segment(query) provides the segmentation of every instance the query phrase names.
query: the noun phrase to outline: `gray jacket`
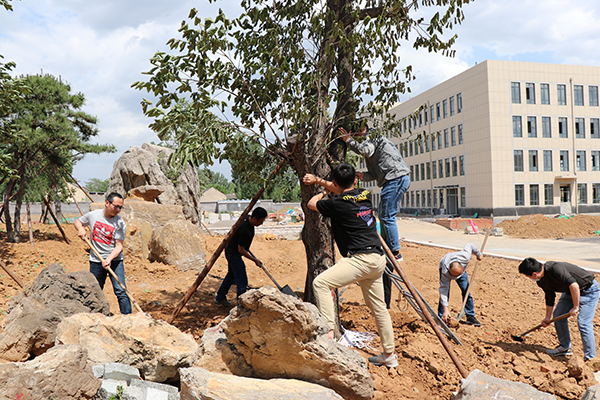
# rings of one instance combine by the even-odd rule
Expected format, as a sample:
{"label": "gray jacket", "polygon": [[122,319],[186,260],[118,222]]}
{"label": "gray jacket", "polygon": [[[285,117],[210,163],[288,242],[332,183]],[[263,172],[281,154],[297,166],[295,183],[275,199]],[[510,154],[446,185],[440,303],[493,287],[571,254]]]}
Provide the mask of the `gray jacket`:
{"label": "gray jacket", "polygon": [[397,149],[390,140],[384,137],[378,137],[378,138],[366,140],[361,143],[359,143],[352,139],[348,139],[347,143],[353,152],[364,156],[366,165],[368,170],[364,175],[363,180],[368,181],[373,180],[377,180],[378,186],[382,187],[384,183],[401,177],[409,174],[410,170]]}
{"label": "gray jacket", "polygon": [[[446,254],[441,260],[439,265],[440,275],[440,285],[439,289],[440,297],[440,302],[442,306],[447,307],[451,280],[455,280],[466,273],[466,269],[469,263],[472,253],[479,257],[481,253],[477,247],[469,243],[462,249],[464,250]],[[459,262],[465,269],[462,275],[455,277],[449,273],[449,267],[455,262]]]}

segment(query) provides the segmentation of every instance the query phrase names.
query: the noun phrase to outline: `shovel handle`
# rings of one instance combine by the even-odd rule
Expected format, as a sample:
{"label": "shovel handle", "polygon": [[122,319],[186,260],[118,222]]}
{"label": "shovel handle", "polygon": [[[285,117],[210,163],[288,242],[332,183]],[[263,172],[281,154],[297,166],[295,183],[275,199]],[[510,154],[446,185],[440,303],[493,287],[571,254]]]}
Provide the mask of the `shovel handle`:
{"label": "shovel handle", "polygon": [[[282,290],[282,288],[277,282],[274,278],[262,263],[258,266],[265,272],[280,291]],[[248,252],[248,253],[252,255],[254,257],[258,259],[249,249]]]}
{"label": "shovel handle", "polygon": [[[109,273],[117,282],[125,292],[131,301],[139,312],[144,313],[144,312],[139,305],[125,286],[119,279],[110,266],[106,269]],[[105,262],[103,258],[95,247],[91,243],[87,237],[82,239],[89,245],[92,250],[101,261],[101,262]]]}
{"label": "shovel handle", "polygon": [[[467,292],[462,304],[460,312],[457,315],[455,320],[460,321],[465,314],[465,308],[470,292],[470,290],[475,278],[475,273],[477,272],[477,268],[479,264],[480,263],[476,263],[467,288]],[[480,252],[483,257],[483,254],[491,229],[489,229],[486,233]]]}
{"label": "shovel handle", "polygon": [[[548,325],[559,320],[561,320],[568,317],[571,314],[569,313],[565,313],[548,321]],[[521,337],[531,332],[541,328],[542,326],[542,324],[540,323],[534,327],[524,332],[519,335],[517,335],[517,337]]]}

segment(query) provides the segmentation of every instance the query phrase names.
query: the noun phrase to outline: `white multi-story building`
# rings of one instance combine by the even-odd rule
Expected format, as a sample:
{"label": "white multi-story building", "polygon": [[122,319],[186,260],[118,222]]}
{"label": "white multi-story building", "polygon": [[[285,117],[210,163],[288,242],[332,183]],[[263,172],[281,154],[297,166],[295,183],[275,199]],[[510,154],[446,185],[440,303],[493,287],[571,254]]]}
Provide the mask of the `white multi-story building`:
{"label": "white multi-story building", "polygon": [[[487,60],[389,110],[398,121],[405,118],[401,125],[401,138],[392,138],[411,168],[412,185],[401,203],[401,213],[444,213],[452,215],[511,216],[538,213],[548,214],[600,212],[600,110],[599,103],[600,67],[563,65]],[[366,183],[378,201],[380,190],[374,183]]]}

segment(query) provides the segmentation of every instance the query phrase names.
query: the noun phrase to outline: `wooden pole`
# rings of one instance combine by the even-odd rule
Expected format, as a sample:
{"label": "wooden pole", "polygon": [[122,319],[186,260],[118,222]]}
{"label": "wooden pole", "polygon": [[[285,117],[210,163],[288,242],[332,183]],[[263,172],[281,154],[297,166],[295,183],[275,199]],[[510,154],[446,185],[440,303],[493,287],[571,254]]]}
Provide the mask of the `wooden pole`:
{"label": "wooden pole", "polygon": [[[469,280],[469,284],[467,288],[466,294],[463,300],[462,306],[460,311],[456,317],[457,321],[460,321],[464,315],[466,303],[468,299],[472,285],[475,279],[475,274],[479,265],[479,261],[477,261],[470,279]],[[489,228],[484,239],[483,244],[480,251],[483,257],[483,253],[488,239],[488,237],[491,230]]]}
{"label": "wooden pole", "polygon": [[82,216],[83,214],[83,213],[72,191],[68,185],[68,183],[64,177],[64,176],[61,175],[62,178],[66,185],[69,192],[79,211]]}
{"label": "wooden pole", "polygon": [[25,288],[23,284],[15,274],[10,270],[8,268],[5,264],[4,262],[0,261],[0,265],[8,274],[21,288]]}
{"label": "wooden pole", "polygon": [[[247,216],[265,190],[264,185],[253,198],[244,211],[237,220],[210,259],[198,276],[194,283],[187,292],[183,299],[180,301],[171,315],[166,321],[171,324],[195,292],[214,264],[243,221],[244,221]],[[282,159],[270,175],[267,181],[277,174],[283,165],[285,160]]]}
{"label": "wooden pole", "polygon": [[95,202],[94,201],[89,194],[77,181],[68,171],[66,171],[67,173],[75,183],[86,195],[90,200],[91,202]]}
{"label": "wooden pole", "polygon": [[463,378],[467,378],[468,374],[467,371],[451,347],[448,341],[441,331],[418,294],[400,267],[393,254],[385,242],[383,238],[379,235],[383,249],[384,249],[385,253],[394,266],[396,271],[403,281],[420,308],[427,321],[431,326],[438,337],[444,348],[456,366]]}
{"label": "wooden pole", "polygon": [[32,225],[30,207],[31,205],[28,199],[28,195],[26,193],[26,206],[27,204],[26,213],[28,226],[28,230],[30,242],[31,245],[34,246],[34,241]]}
{"label": "wooden pole", "polygon": [[[144,313],[144,312],[139,305],[125,286],[119,279],[110,266],[106,269],[109,273],[117,282],[125,292],[131,301],[139,312]],[[102,262],[105,260],[103,258],[98,251],[91,243],[87,238],[82,239],[89,245],[91,249]]]}
{"label": "wooden pole", "polygon": [[47,208],[47,210],[51,215],[61,233],[67,244],[71,244],[67,237],[66,234],[62,228],[60,224],[49,203],[43,195],[42,199],[44,203]]}

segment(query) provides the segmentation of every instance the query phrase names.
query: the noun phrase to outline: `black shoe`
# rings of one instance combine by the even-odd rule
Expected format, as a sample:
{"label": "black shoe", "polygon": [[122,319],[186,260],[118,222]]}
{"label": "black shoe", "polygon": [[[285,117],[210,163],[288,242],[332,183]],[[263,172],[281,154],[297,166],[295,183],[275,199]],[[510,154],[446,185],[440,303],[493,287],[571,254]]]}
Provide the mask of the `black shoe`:
{"label": "black shoe", "polygon": [[228,298],[221,299],[223,300],[217,300],[215,297],[214,303],[226,307],[230,307],[231,305],[231,303],[226,299]]}
{"label": "black shoe", "polygon": [[480,327],[481,325],[481,323],[473,316],[468,316],[467,319],[466,324],[471,325],[476,327]]}

